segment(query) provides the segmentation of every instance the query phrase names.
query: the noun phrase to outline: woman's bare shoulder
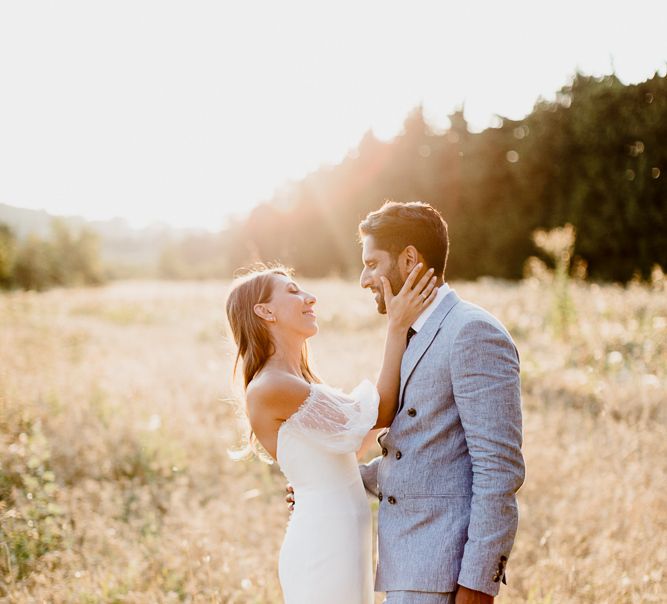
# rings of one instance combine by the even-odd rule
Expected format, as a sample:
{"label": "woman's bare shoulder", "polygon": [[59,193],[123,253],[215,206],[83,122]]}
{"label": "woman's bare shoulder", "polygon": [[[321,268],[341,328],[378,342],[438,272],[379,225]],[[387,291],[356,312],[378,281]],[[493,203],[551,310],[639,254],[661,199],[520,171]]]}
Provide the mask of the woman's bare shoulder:
{"label": "woman's bare shoulder", "polygon": [[288,373],[276,370],[266,369],[251,381],[246,391],[246,397],[248,404],[248,410],[251,416],[257,413],[263,413],[270,412],[277,419],[284,421],[296,411],[309,395],[310,391],[310,384],[303,379]]}

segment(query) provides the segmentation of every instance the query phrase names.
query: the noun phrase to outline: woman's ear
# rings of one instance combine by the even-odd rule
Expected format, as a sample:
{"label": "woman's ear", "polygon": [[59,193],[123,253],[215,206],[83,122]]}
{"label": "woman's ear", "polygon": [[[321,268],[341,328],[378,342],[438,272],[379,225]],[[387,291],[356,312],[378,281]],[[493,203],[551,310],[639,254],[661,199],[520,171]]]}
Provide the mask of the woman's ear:
{"label": "woman's ear", "polygon": [[273,314],[271,310],[264,304],[255,304],[253,308],[254,313],[261,318],[269,322],[275,322],[276,318]]}

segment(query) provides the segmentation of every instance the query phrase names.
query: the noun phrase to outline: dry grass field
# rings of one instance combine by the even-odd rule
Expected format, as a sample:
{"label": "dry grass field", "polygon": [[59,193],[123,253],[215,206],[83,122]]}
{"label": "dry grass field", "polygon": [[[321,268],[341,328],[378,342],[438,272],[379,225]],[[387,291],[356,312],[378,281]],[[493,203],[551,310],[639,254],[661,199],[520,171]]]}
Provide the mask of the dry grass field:
{"label": "dry grass field", "polygon": [[[234,463],[226,452],[239,442],[230,372],[232,356],[224,325],[225,283],[124,283],[100,288],[0,294],[0,600],[8,602],[90,603],[113,602],[280,603],[276,558],[288,515],[283,499],[284,480],[278,469],[255,460]],[[527,480],[520,492],[520,528],[499,603],[638,603],[667,602],[667,288],[661,276],[651,285],[599,286],[573,281],[564,323],[554,318],[554,293],[549,285],[530,280],[515,285],[490,281],[452,284],[460,295],[489,309],[507,325],[521,351]],[[322,280],[303,283],[319,297],[320,333],[311,343],[317,366],[324,380],[347,389],[379,369],[384,326],[369,295],[352,282]]]}

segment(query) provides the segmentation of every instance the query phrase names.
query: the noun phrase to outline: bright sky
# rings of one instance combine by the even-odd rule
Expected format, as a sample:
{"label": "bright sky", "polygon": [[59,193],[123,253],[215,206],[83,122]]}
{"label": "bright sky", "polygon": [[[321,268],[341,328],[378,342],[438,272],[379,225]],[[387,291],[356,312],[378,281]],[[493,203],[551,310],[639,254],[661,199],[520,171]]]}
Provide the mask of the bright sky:
{"label": "bright sky", "polygon": [[382,139],[396,134],[408,112],[422,102],[426,114],[439,128],[447,125],[446,116],[463,102],[467,119],[477,131],[489,125],[496,114],[518,119],[530,111],[539,95],[550,99],[578,68],[588,75],[615,73],[626,83],[645,80],[657,71],[664,75],[667,58],[667,1],[613,0],[444,1],[254,1],[90,0],[28,1],[0,0],[0,203],[96,218],[122,216],[138,227],[158,220],[178,226],[221,227],[227,215],[241,215],[290,179],[298,179],[321,164],[338,162],[370,127]]}

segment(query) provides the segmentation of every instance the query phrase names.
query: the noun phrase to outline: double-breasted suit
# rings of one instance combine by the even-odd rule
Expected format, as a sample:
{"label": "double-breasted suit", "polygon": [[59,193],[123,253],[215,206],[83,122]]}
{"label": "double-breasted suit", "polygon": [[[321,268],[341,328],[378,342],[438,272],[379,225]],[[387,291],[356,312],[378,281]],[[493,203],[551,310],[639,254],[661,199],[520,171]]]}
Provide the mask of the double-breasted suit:
{"label": "double-breasted suit", "polygon": [[390,428],[378,437],[383,455],[360,467],[365,488],[379,498],[377,591],[454,592],[458,584],[493,595],[497,595],[517,530],[518,515],[516,493],[524,481],[519,355],[509,333],[499,321],[484,309],[460,299],[452,289],[447,292],[409,343],[402,361],[399,408]]}

